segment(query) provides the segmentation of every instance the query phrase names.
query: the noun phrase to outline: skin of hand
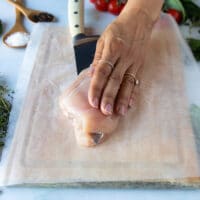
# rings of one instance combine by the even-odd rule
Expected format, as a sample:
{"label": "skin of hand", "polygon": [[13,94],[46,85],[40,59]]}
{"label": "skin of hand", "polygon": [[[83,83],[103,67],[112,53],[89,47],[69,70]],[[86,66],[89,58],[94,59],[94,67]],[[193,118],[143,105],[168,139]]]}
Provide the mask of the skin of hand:
{"label": "skin of hand", "polygon": [[[153,25],[159,15],[163,1],[159,0],[151,0],[151,4],[146,3],[146,0],[137,0],[131,1],[129,0],[121,13],[105,30],[99,39],[97,45],[94,59],[91,65],[91,81],[88,93],[88,99],[91,106],[100,109],[106,115],[112,115],[113,112],[123,115],[125,115],[129,107],[133,106],[134,102],[134,92],[136,73],[143,64],[145,58],[148,42],[150,38]],[[153,3],[152,1],[160,2],[158,6],[150,12]],[[113,64],[112,67],[108,62]]]}

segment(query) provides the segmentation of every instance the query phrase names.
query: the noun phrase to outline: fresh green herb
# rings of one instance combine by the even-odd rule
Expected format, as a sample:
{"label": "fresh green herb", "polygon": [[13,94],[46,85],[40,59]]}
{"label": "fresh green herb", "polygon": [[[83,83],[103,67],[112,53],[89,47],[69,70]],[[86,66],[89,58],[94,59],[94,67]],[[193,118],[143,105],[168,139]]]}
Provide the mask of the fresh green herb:
{"label": "fresh green herb", "polygon": [[10,111],[11,109],[11,103],[7,100],[6,95],[8,95],[9,91],[8,90],[5,86],[1,85],[0,86],[0,147],[3,146],[4,142],[5,135],[6,137],[8,123]]}
{"label": "fresh green herb", "polygon": [[200,26],[200,7],[191,0],[165,0],[164,6],[163,7],[163,11],[166,12],[171,9],[174,9],[180,12],[181,12],[182,16],[182,23],[185,22],[187,21],[185,20],[190,20],[192,26]]}
{"label": "fresh green herb", "polygon": [[193,54],[197,61],[200,61],[200,40],[192,38],[188,38],[187,41],[193,53]]}
{"label": "fresh green herb", "polygon": [[180,12],[181,12],[182,16],[182,21],[185,21],[186,19],[186,14],[185,9],[183,5],[180,0],[165,0],[164,7],[163,5],[163,9],[166,13],[169,9],[174,9]]}
{"label": "fresh green herb", "polygon": [[3,30],[3,26],[1,20],[0,21],[0,36],[2,34]]}
{"label": "fresh green herb", "polygon": [[186,12],[187,18],[188,19],[191,21],[193,26],[200,26],[200,7],[190,0],[181,0],[181,2],[184,7]]}

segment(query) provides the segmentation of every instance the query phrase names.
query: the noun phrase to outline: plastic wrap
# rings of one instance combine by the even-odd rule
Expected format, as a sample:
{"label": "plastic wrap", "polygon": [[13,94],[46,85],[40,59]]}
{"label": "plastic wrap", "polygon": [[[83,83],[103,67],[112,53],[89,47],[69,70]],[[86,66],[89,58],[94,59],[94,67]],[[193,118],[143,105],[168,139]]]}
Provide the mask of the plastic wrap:
{"label": "plastic wrap", "polygon": [[70,87],[68,87],[60,97],[59,102],[61,109],[61,113],[62,111],[69,120],[70,118],[73,125],[77,143],[82,146],[87,146],[89,147],[94,146],[104,141],[109,135],[115,131],[119,122],[120,116],[115,114],[110,116],[106,116],[98,109],[92,108],[88,101],[88,91],[91,78],[89,74],[89,69],[86,69],[80,74]]}
{"label": "plastic wrap", "polygon": [[8,159],[2,172],[1,185],[14,185],[18,184],[33,185],[89,185],[94,186],[99,185],[124,186],[138,184],[153,184],[161,186],[168,184],[183,186],[199,186],[200,177],[199,158],[199,139],[200,131],[199,127],[200,119],[200,72],[197,64],[180,34],[176,25],[171,18],[163,15],[154,28],[144,67],[139,72],[140,83],[137,101],[134,109],[130,110],[126,116],[120,119],[118,126],[112,135],[104,142],[94,148],[81,147],[77,145],[74,133],[74,127],[70,120],[66,117],[59,105],[58,98],[75,79],[75,66],[72,46],[68,31],[54,27],[46,30],[39,48],[24,104],[17,125]]}

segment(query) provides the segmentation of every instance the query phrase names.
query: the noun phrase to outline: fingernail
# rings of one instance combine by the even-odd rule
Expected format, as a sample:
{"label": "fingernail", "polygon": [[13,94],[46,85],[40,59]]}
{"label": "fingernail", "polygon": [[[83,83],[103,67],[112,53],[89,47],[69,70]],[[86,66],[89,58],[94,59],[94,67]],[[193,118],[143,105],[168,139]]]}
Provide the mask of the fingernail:
{"label": "fingernail", "polygon": [[134,105],[134,101],[132,97],[129,102],[129,106],[132,107]]}
{"label": "fingernail", "polygon": [[101,142],[104,135],[103,133],[98,132],[96,133],[90,133],[90,135],[95,145],[96,143],[96,145],[99,144]]}
{"label": "fingernail", "polygon": [[127,110],[125,106],[123,104],[121,107],[120,105],[119,112],[120,114],[124,116],[126,114]]}
{"label": "fingernail", "polygon": [[96,108],[98,108],[98,104],[99,104],[98,98],[94,98],[92,101],[92,106]]}
{"label": "fingernail", "polygon": [[112,114],[112,106],[109,104],[107,104],[104,109],[105,109],[105,110],[108,114]]}

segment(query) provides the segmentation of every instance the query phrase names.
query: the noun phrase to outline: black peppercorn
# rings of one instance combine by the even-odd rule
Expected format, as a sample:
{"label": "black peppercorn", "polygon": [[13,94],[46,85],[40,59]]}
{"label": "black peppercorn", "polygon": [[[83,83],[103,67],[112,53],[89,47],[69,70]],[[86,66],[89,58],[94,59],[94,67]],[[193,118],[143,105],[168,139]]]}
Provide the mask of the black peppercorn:
{"label": "black peppercorn", "polygon": [[42,12],[36,15],[32,15],[31,17],[34,22],[52,22],[54,20],[54,16],[53,15],[49,13]]}
{"label": "black peppercorn", "polygon": [[46,13],[39,13],[38,17],[40,22],[50,22],[54,20],[54,16],[52,14]]}

